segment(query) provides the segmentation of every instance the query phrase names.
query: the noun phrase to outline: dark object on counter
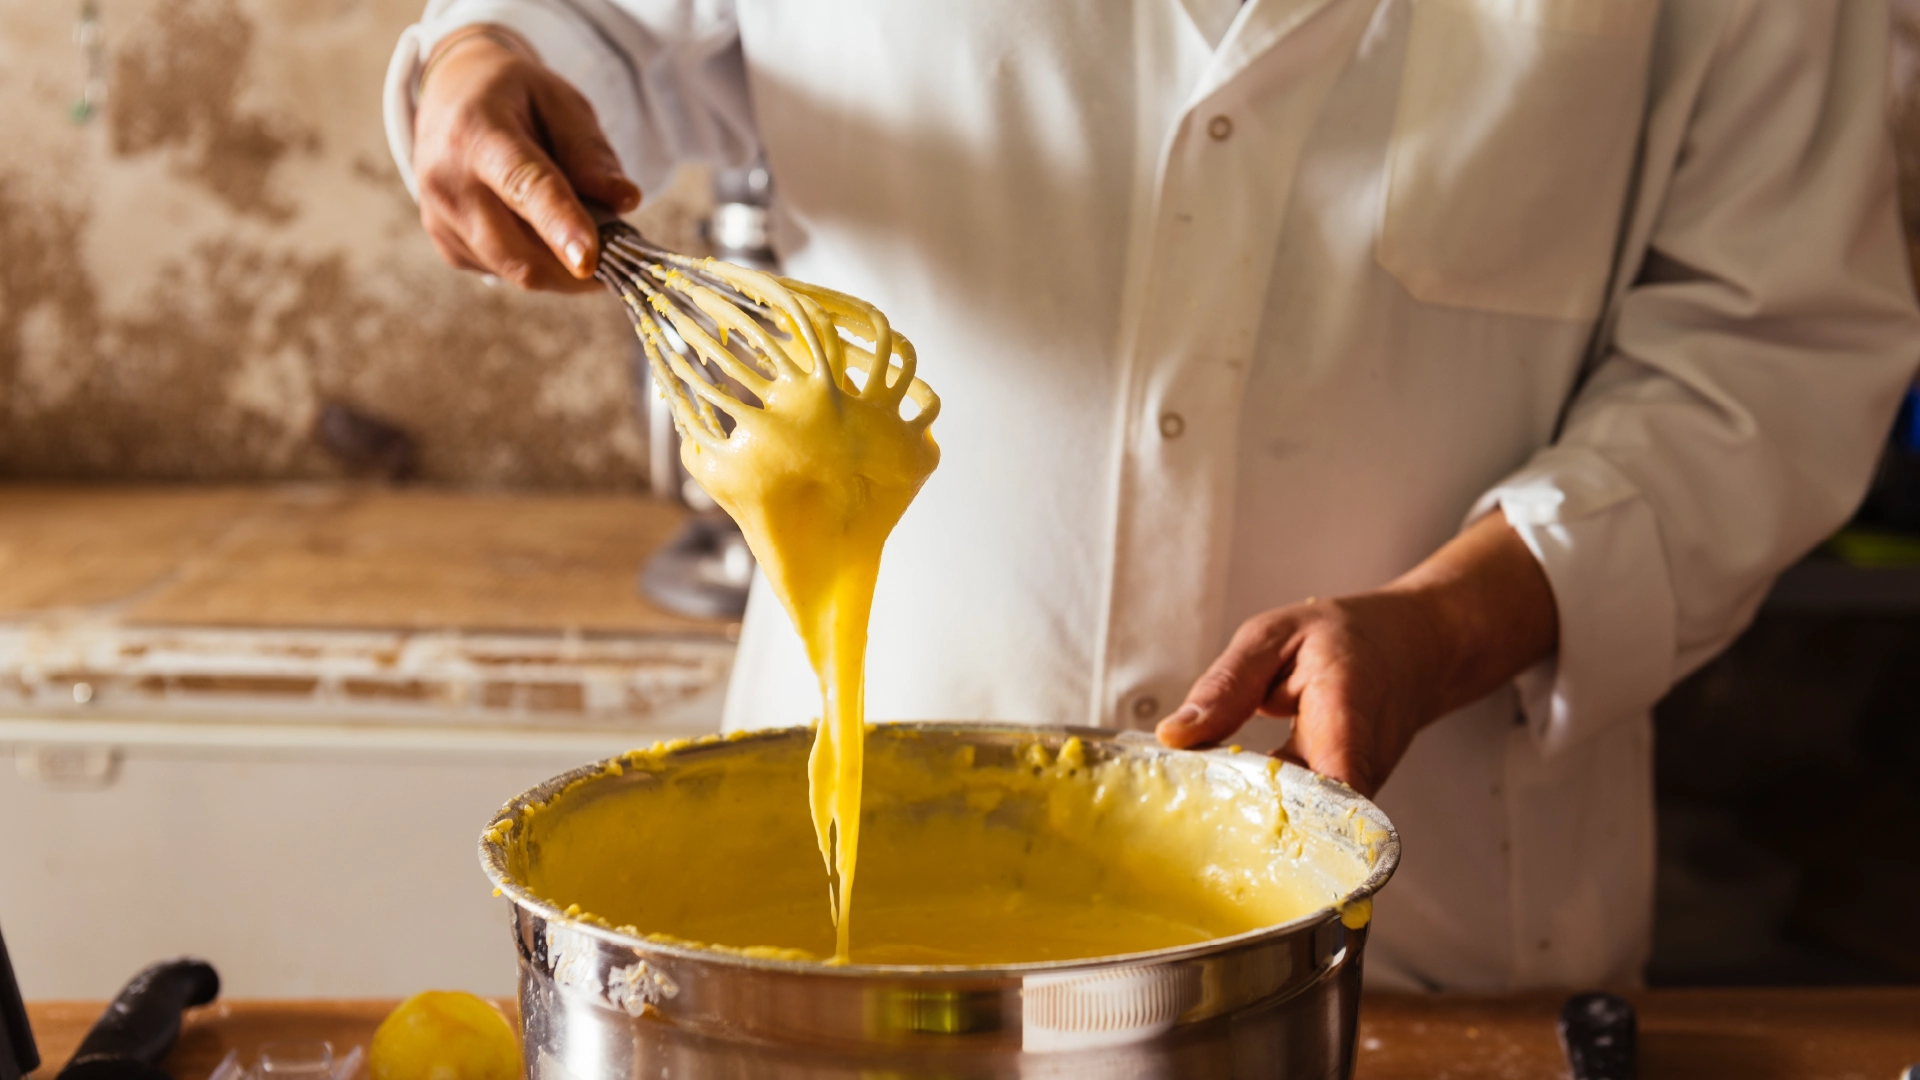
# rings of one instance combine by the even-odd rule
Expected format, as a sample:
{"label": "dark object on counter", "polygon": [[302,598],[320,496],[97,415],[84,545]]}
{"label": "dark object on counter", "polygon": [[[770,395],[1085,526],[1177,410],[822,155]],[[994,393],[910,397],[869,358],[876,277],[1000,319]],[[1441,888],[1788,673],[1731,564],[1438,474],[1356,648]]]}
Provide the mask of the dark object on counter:
{"label": "dark object on counter", "polygon": [[39,1067],[40,1059],[31,1031],[22,996],[15,978],[3,937],[0,937],[0,1080],[15,1080]]}
{"label": "dark object on counter", "polygon": [[639,585],[644,596],[668,611],[692,617],[737,620],[744,614],[755,561],[738,526],[722,511],[716,510],[691,517],[673,541],[645,564]]}
{"label": "dark object on counter", "polygon": [[1637,1069],[1636,1015],[1631,1004],[1616,996],[1604,993],[1587,993],[1571,996],[1562,1006],[1558,1026],[1561,1044],[1566,1055],[1573,1080],[1634,1080]]}
{"label": "dark object on counter", "polygon": [[320,447],[352,476],[400,482],[413,479],[417,473],[419,453],[415,439],[401,426],[341,403],[331,401],[324,404],[314,426],[313,437]]}
{"label": "dark object on counter", "polygon": [[171,1080],[159,1065],[179,1037],[184,1009],[212,1001],[219,992],[219,979],[215,969],[204,961],[182,958],[153,964],[133,977],[95,1023],[56,1080]]}

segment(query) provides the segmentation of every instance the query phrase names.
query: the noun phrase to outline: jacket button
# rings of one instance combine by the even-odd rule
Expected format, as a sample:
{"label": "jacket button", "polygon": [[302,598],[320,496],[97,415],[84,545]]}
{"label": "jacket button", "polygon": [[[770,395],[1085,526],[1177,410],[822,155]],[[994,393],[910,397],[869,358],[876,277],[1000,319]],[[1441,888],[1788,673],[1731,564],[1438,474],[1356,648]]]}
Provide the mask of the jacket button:
{"label": "jacket button", "polygon": [[1183,434],[1185,426],[1183,417],[1175,412],[1166,412],[1159,417],[1158,428],[1163,437],[1167,439],[1174,439],[1179,437]]}
{"label": "jacket button", "polygon": [[1229,138],[1232,134],[1234,126],[1230,118],[1224,115],[1216,115],[1208,122],[1207,129],[1208,134],[1216,141],[1223,141]]}
{"label": "jacket button", "polygon": [[1156,718],[1159,712],[1159,704],[1156,698],[1149,694],[1144,694],[1135,698],[1131,705],[1131,712],[1136,719],[1144,721]]}

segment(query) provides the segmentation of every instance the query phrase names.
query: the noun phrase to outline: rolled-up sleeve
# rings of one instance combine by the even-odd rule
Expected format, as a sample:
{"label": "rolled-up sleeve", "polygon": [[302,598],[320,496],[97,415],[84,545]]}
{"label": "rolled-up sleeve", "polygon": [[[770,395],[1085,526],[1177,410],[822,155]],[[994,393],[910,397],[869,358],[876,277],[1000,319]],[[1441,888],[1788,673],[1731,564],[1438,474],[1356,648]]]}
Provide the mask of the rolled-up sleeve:
{"label": "rolled-up sleeve", "polygon": [[744,165],[757,158],[758,145],[732,4],[721,0],[430,0],[420,22],[402,32],[387,71],[383,108],[389,147],[410,193],[418,194],[412,166],[414,118],[422,64],[439,41],[459,27],[483,23],[501,26],[521,36],[548,67],[566,79],[587,98],[625,169],[644,190],[662,187],[676,165],[691,161],[722,165]]}
{"label": "rolled-up sleeve", "polygon": [[1573,400],[1556,442],[1483,496],[1473,517],[1499,507],[1545,568],[1560,609],[1558,656],[1518,680],[1529,726],[1549,753],[1602,726],[1645,713],[1677,680],[1725,647],[1748,624],[1775,576],[1845,521],[1862,496],[1895,409],[1920,357],[1920,330],[1897,217],[1892,153],[1885,122],[1886,10],[1879,2],[1757,1],[1739,7],[1726,23],[1671,159],[1633,284],[1617,301],[1605,350]]}

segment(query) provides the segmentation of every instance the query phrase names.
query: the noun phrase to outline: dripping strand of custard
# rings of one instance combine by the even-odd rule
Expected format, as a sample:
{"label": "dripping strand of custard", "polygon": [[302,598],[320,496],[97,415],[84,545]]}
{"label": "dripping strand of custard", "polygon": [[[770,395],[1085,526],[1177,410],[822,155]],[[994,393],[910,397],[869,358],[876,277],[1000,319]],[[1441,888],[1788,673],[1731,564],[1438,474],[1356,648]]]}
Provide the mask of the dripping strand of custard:
{"label": "dripping strand of custard", "polygon": [[869,620],[884,542],[940,458],[929,429],[939,410],[939,398],[916,376],[917,358],[911,343],[873,305],[832,290],[708,259],[700,268],[762,306],[780,333],[771,332],[726,296],[679,273],[668,275],[667,286],[693,302],[717,327],[717,337],[661,294],[650,303],[698,357],[755,400],[748,401],[707,377],[643,321],[642,342],[683,437],[682,461],[695,479],[736,521],[803,642],[820,687],[822,711],[807,769],[812,819],[828,881],[828,909],[836,930],[836,963],[850,959],[851,906],[858,854],[865,726],[864,682]]}

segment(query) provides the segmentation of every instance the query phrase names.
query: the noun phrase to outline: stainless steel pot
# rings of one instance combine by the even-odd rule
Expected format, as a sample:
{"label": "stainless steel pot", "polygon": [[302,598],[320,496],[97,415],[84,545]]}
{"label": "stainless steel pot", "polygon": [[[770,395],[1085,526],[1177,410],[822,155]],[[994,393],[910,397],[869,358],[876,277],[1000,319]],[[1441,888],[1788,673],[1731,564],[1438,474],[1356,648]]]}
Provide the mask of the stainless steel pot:
{"label": "stainless steel pot", "polygon": [[[1380,810],[1344,786],[1289,764],[1274,777],[1260,755],[1214,751],[1200,755],[1214,790],[1268,793],[1276,782],[1292,825],[1328,836],[1371,870],[1341,903],[1281,925],[1190,946],[1112,958],[985,968],[882,967],[771,960],[648,940],[572,919],[509,876],[507,847],[491,826],[479,850],[485,871],[512,903],[512,927],[520,958],[520,1011],[528,1080],[638,1080],[656,1077],[1347,1077],[1351,1071],[1366,929],[1346,927],[1337,909],[1369,897],[1391,877],[1399,856],[1398,836]],[[982,759],[1001,754],[1008,760],[1037,740],[1055,750],[1071,736],[1083,739],[1090,761],[1170,755],[1146,736],[1085,729],[987,725],[879,725],[877,734],[906,733],[948,753],[971,744]],[[668,755],[664,768],[811,738],[808,729],[780,729],[733,739],[690,744]],[[525,803],[546,803],[578,781],[614,785],[655,782],[643,771],[611,776],[597,763],[555,778],[508,803],[493,825],[514,819]]]}

